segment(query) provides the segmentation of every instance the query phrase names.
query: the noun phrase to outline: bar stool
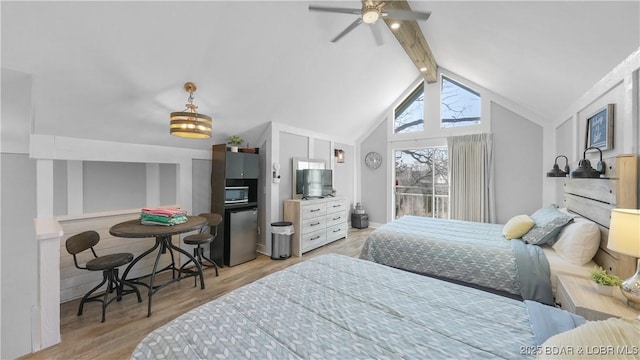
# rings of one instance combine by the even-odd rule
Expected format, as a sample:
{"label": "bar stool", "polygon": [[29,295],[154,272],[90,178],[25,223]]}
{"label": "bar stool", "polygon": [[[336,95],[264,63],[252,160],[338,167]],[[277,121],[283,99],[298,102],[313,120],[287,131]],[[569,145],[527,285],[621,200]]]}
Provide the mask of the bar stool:
{"label": "bar stool", "polygon": [[[219,276],[218,269],[218,265],[211,259],[205,256],[203,245],[210,243],[214,240],[217,235],[217,228],[223,219],[221,215],[214,213],[205,213],[197,215],[207,219],[208,223],[208,227],[203,227],[198,234],[189,235],[183,238],[183,243],[190,245],[197,245],[194,249],[194,257],[200,264],[202,266],[215,268],[216,276]],[[188,260],[185,264],[181,266],[181,271],[189,264],[193,260]]]}
{"label": "bar stool", "polygon": [[[102,318],[101,322],[105,322],[106,307],[115,300],[120,301],[123,295],[135,292],[139,303],[142,301],[139,291],[135,286],[119,278],[118,271],[118,267],[130,263],[133,259],[133,254],[129,253],[118,253],[101,256],[96,255],[94,248],[100,240],[99,234],[93,230],[79,233],[68,238],[65,243],[67,251],[73,256],[75,268],[92,271],[103,271],[103,281],[85,294],[80,303],[77,316],[82,315],[84,304],[93,301],[102,303]],[[94,258],[88,261],[83,268],[78,264],[77,255],[89,248]],[[104,294],[92,295],[95,291],[102,287],[106,282],[107,284]],[[107,296],[115,291],[117,296],[109,300]],[[123,285],[127,285],[130,289],[125,290]]]}

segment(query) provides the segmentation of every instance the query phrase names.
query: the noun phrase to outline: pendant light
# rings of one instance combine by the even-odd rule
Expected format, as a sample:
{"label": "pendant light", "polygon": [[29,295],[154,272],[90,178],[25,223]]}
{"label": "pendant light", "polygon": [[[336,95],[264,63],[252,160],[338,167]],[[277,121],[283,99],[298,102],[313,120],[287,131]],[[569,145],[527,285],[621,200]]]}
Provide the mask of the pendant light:
{"label": "pendant light", "polygon": [[196,85],[191,82],[184,83],[184,88],[189,94],[188,102],[185,106],[185,110],[178,112],[172,112],[170,115],[170,134],[176,136],[190,138],[211,138],[212,122],[212,118],[206,115],[197,113],[196,109],[199,107],[193,103],[194,98],[193,94],[197,89]]}

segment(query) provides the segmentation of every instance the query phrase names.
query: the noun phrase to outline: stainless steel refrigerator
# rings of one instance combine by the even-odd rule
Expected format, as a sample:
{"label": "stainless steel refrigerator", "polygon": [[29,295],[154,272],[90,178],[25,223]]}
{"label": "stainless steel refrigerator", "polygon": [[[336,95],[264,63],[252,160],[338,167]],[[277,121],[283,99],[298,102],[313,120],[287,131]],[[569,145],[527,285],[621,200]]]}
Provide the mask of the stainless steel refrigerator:
{"label": "stainless steel refrigerator", "polygon": [[226,237],[224,262],[228,266],[234,266],[252,260],[256,258],[257,238],[257,208],[245,208],[241,209],[226,210],[226,220],[228,224],[228,237]]}

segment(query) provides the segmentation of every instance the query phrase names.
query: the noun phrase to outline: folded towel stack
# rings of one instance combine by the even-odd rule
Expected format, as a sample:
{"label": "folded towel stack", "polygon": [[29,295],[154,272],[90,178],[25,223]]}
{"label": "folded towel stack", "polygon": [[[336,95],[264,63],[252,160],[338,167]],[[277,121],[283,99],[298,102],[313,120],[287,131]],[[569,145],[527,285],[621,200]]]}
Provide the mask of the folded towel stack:
{"label": "folded towel stack", "polygon": [[184,223],[188,221],[187,215],[187,211],[183,209],[175,208],[143,208],[141,212],[141,217],[140,217],[142,225],[157,225],[170,226]]}

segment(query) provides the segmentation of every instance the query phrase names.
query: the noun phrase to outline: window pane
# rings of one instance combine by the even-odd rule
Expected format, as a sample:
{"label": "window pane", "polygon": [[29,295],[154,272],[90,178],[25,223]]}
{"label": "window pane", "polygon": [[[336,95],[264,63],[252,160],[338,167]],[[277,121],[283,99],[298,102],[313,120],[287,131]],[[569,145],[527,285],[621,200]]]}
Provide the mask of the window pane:
{"label": "window pane", "polygon": [[448,155],[446,147],[399,150],[395,151],[395,177],[396,181],[395,194],[395,214],[397,218],[407,215],[448,218],[449,189],[448,170]]}
{"label": "window pane", "polygon": [[441,127],[446,128],[479,124],[481,119],[481,107],[480,94],[461,84],[446,77],[442,76],[441,93]]}
{"label": "window pane", "polygon": [[420,131],[424,131],[424,85],[420,84],[394,111],[395,116],[394,125],[394,133],[404,133]]}

